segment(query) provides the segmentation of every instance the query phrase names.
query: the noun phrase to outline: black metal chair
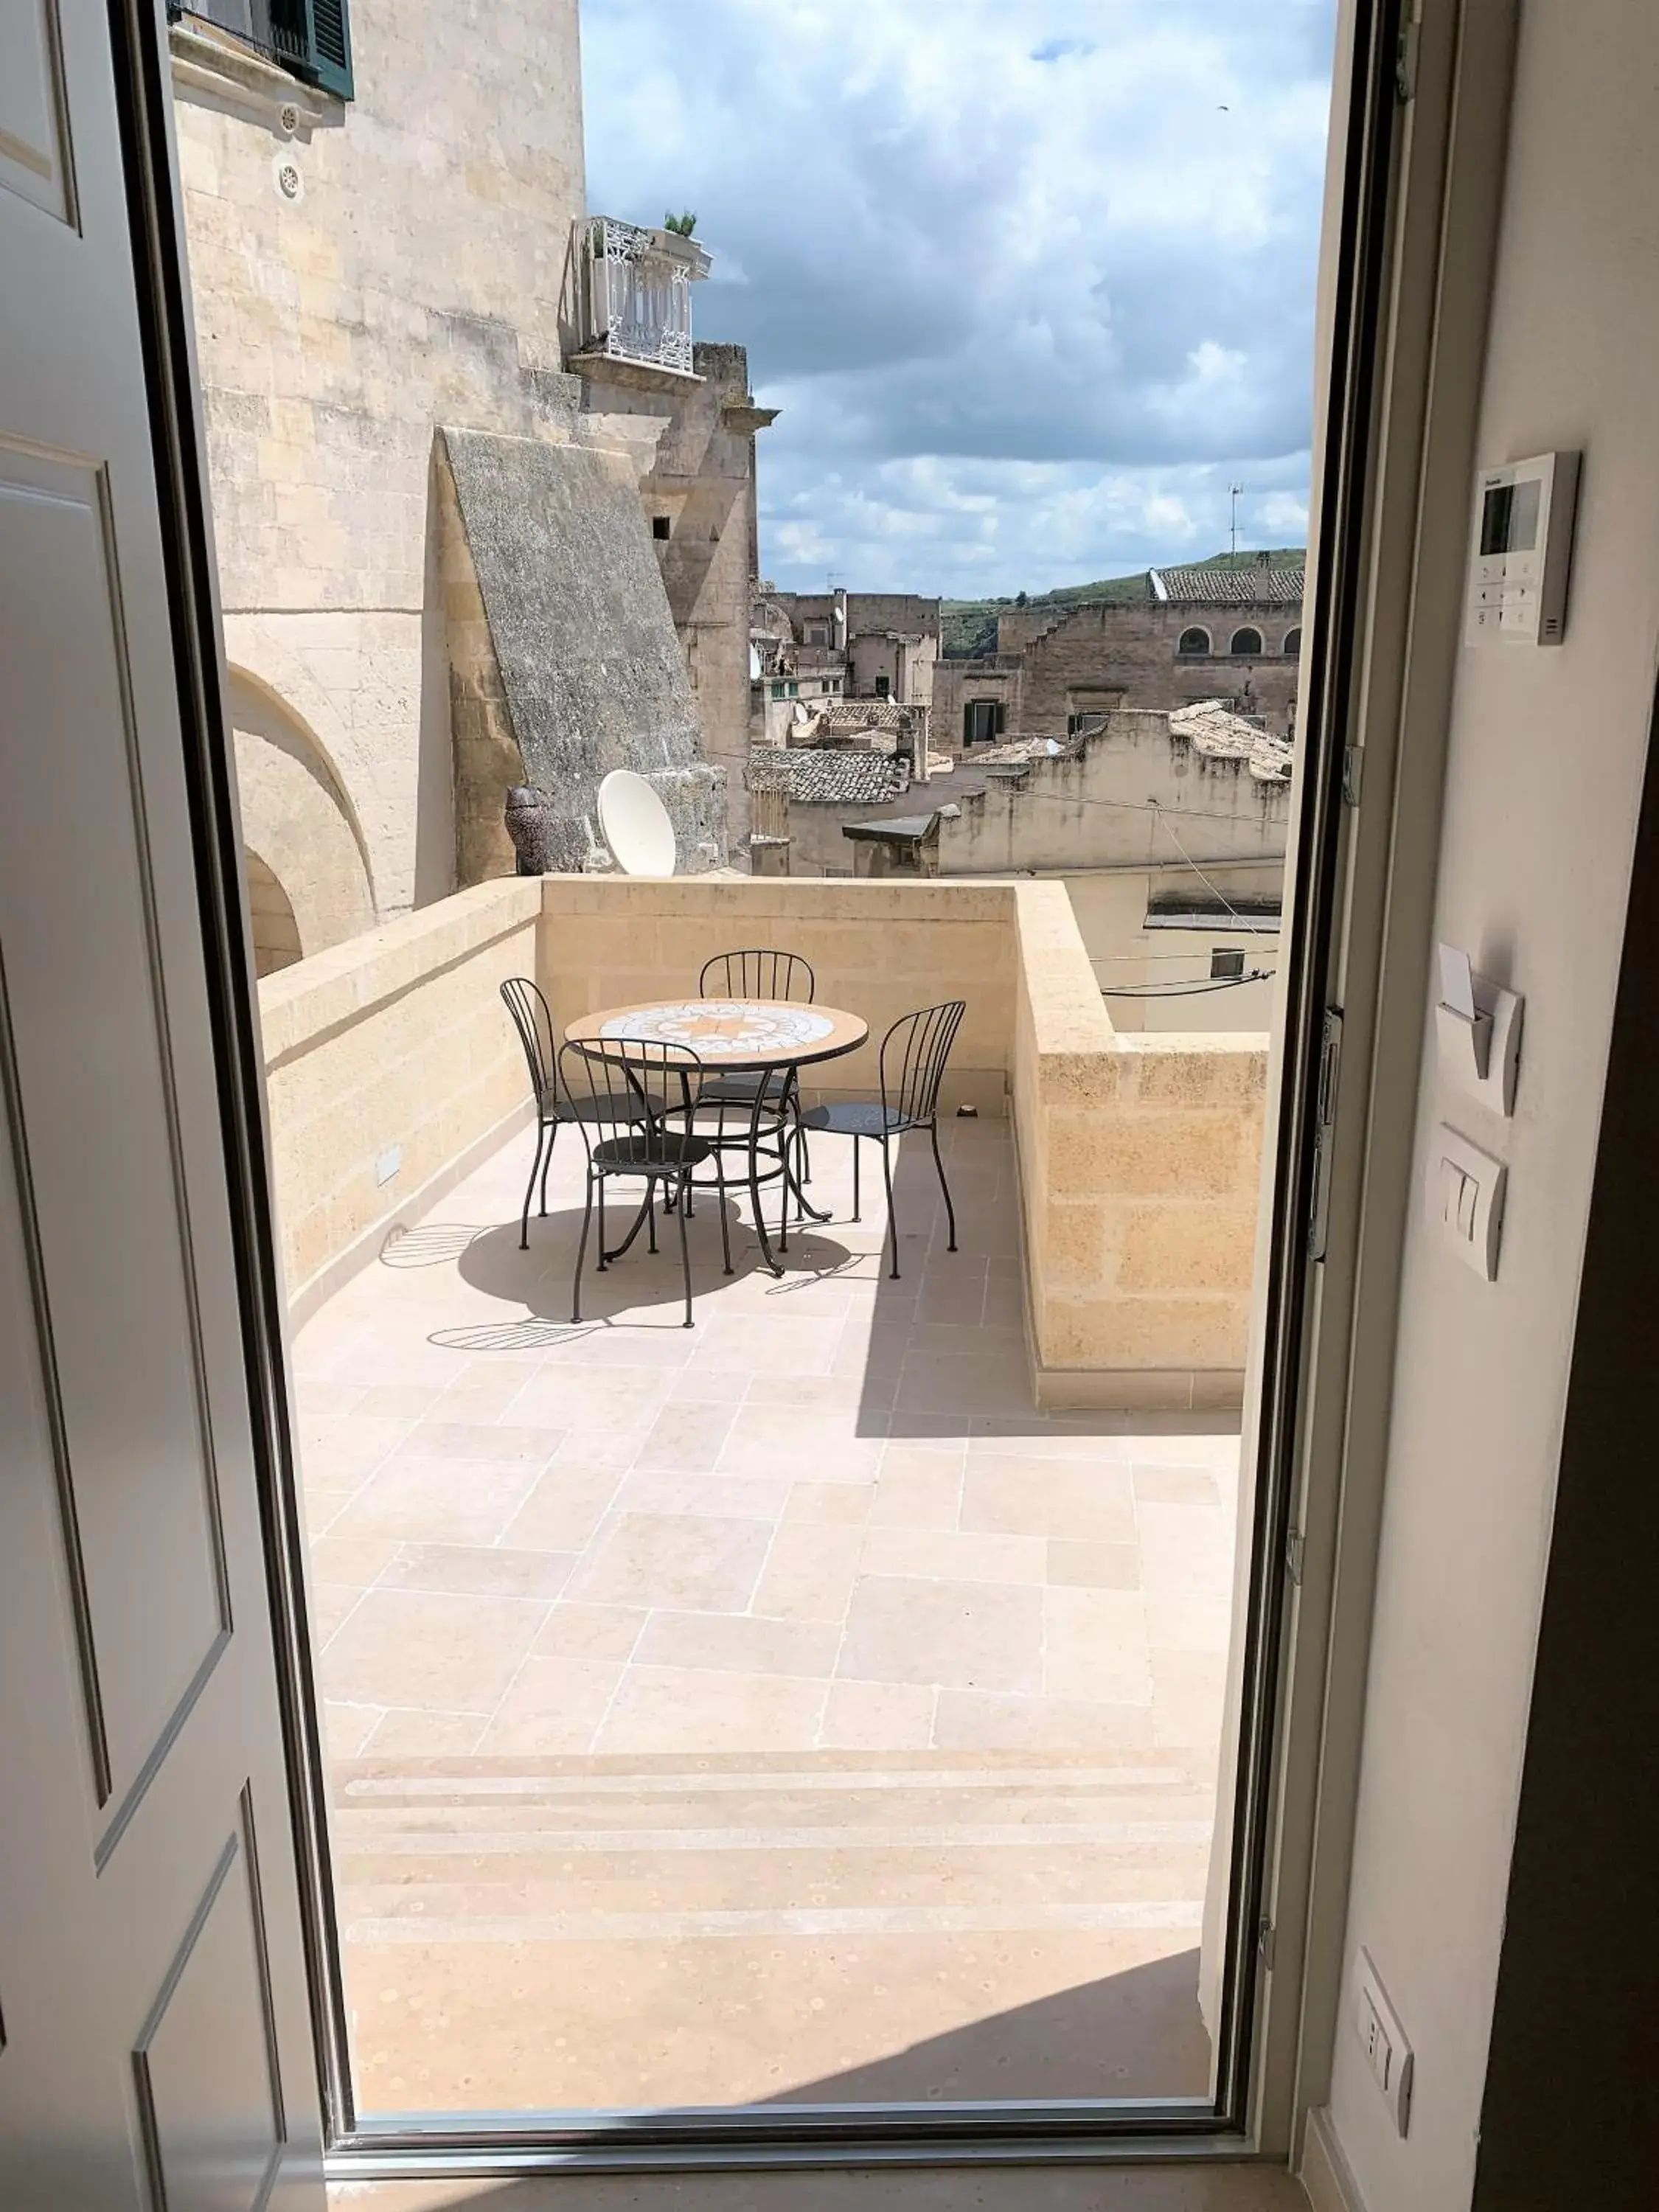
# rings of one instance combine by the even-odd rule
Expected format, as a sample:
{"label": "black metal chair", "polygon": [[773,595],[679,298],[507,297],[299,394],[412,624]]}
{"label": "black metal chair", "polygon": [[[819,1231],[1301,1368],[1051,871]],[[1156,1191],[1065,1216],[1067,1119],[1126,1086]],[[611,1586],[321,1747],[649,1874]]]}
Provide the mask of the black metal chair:
{"label": "black metal chair", "polygon": [[854,1219],[860,1218],[860,1142],[867,1139],[880,1143],[891,1246],[890,1279],[898,1279],[898,1232],[894,1201],[890,1142],[910,1129],[927,1128],[947,1212],[950,1251],[957,1250],[954,1209],[939,1146],[937,1123],[939,1094],[948,1059],[966,1010],[964,1001],[951,1001],[907,1014],[889,1027],[879,1050],[879,1101],[848,1101],[806,1109],[799,1117],[805,1129],[851,1136],[854,1140]]}
{"label": "black metal chair", "polygon": [[[557,1127],[562,1124],[595,1119],[588,1101],[576,1101],[559,1089],[555,1037],[550,1009],[538,987],[527,977],[511,977],[501,984],[499,993],[512,1018],[524,1051],[537,1112],[537,1144],[521,1214],[520,1249],[527,1249],[527,1229],[531,1200],[540,1176],[539,1216],[544,1218],[547,1211],[547,1181]],[[617,1108],[631,1109],[636,1103],[626,1091],[613,1103]]]}
{"label": "black metal chair", "polygon": [[[736,1137],[728,1132],[723,1113],[717,1115],[714,1141],[721,1151],[747,1146],[752,1137],[780,1132],[785,1121],[793,1124],[797,1144],[798,1182],[810,1181],[810,1165],[800,1124],[799,1088],[793,1068],[764,1073],[745,1073],[707,1078],[697,1092],[697,1107],[738,1106],[750,1110]],[[714,956],[704,963],[699,975],[698,996],[720,1000],[812,1002],[816,989],[815,971],[805,957],[771,948],[746,948]],[[787,1185],[780,1230],[782,1244],[787,1250],[788,1207]],[[752,1114],[758,1100],[763,1118],[757,1121]]]}
{"label": "black metal chair", "polygon": [[[598,1195],[598,1272],[604,1272],[630,1249],[642,1225],[650,1224],[650,1249],[656,1251],[655,1194],[659,1183],[665,1186],[679,1224],[687,1328],[694,1325],[687,1211],[692,1170],[712,1156],[713,1146],[692,1130],[671,1126],[670,1115],[683,1117],[701,1079],[702,1062],[690,1048],[666,1042],[606,1038],[602,1046],[566,1043],[558,1059],[561,1078],[587,1149],[585,1209],[573,1285],[573,1323],[580,1321],[580,1279]],[[605,1188],[612,1176],[644,1180],[645,1196],[628,1236],[614,1251],[607,1251],[605,1238]],[[727,1269],[730,1273],[729,1225],[723,1205],[720,1213]]]}

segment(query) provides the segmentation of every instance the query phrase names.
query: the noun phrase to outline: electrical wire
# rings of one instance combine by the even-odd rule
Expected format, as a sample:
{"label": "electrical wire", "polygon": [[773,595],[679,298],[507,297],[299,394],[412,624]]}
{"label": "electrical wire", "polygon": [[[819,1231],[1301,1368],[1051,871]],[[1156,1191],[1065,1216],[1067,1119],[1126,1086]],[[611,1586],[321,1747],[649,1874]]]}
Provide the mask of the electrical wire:
{"label": "electrical wire", "polygon": [[1164,811],[1155,799],[1150,802],[1156,819],[1176,848],[1177,854],[1236,921],[1242,920],[1237,910],[1191,858],[1172,829],[1164,818]]}
{"label": "electrical wire", "polygon": [[1205,994],[1242,987],[1254,982],[1273,980],[1273,970],[1252,970],[1237,977],[1215,980],[1188,985],[1153,984],[1142,987],[1101,987],[1101,997],[1109,999],[1141,1000],[1183,997]]}

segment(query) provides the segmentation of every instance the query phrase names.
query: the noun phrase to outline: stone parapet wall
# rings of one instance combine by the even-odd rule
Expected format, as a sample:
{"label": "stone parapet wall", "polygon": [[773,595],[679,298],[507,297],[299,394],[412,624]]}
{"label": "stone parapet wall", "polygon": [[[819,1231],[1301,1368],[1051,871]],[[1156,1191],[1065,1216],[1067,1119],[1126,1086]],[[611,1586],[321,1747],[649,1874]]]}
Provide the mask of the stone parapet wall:
{"label": "stone parapet wall", "polygon": [[1003,1114],[1010,1081],[1014,987],[1011,891],[1007,884],[939,884],[758,878],[647,879],[544,878],[545,926],[544,982],[560,1030],[579,1013],[658,998],[695,995],[701,966],[712,955],[747,946],[773,947],[801,954],[814,967],[818,1001],[858,1012],[871,1024],[871,1042],[858,1052],[803,1075],[804,1088],[817,1096],[875,1095],[878,1040],[892,1020],[917,1008],[960,996],[969,1006],[945,1081],[945,1111],[969,1102],[982,1114]]}
{"label": "stone parapet wall", "polygon": [[528,1118],[528,1089],[522,1055],[497,991],[507,975],[535,973],[541,904],[539,883],[510,878],[463,892],[267,976],[258,986],[276,1211],[290,1306],[307,1312],[398,1225],[411,1223],[483,1152]]}
{"label": "stone parapet wall", "polygon": [[1013,1102],[1025,1219],[1030,1327],[1038,1402],[1048,1407],[1214,1408],[1241,1403],[1261,1158],[1267,1039],[1259,1033],[1119,1035],[1106,1012],[1063,885],[1023,883],[1014,891],[1018,941]]}

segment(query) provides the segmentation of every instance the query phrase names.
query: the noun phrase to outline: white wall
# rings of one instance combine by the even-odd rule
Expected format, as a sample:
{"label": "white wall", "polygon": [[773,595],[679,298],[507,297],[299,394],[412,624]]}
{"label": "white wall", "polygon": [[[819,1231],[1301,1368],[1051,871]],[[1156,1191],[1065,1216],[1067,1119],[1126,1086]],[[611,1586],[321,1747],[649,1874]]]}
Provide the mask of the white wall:
{"label": "white wall", "polygon": [[[1343,2012],[1334,2056],[1331,2118],[1369,2212],[1455,2212],[1469,2202],[1577,1288],[1659,630],[1659,425],[1652,366],[1659,347],[1659,17],[1645,0],[1534,0],[1523,10],[1513,129],[1479,447],[1482,464],[1559,447],[1586,450],[1568,637],[1559,650],[1463,652],[1455,692],[1435,926],[1528,1000],[1517,1116],[1508,1127],[1453,1100],[1428,1056],[1418,1103],[1418,1159],[1443,1115],[1509,1161],[1512,1175],[1499,1280],[1488,1287],[1437,1246],[1416,1204],[1407,1244],[1347,1948],[1370,1948],[1418,2054],[1410,2137],[1397,2139]],[[1594,2114],[1563,2113],[1563,2125],[1594,2125]]]}

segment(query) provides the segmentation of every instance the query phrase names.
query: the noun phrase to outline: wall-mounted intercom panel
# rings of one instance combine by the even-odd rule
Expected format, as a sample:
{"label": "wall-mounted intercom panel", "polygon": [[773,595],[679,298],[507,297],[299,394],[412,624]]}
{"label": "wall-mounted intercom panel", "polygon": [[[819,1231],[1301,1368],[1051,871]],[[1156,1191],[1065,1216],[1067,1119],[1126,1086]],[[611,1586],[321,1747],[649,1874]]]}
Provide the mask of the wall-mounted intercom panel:
{"label": "wall-mounted intercom panel", "polygon": [[1467,644],[1558,645],[1563,638],[1581,457],[1577,452],[1558,452],[1481,471],[1477,480],[1465,636]]}

